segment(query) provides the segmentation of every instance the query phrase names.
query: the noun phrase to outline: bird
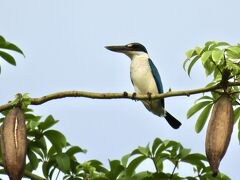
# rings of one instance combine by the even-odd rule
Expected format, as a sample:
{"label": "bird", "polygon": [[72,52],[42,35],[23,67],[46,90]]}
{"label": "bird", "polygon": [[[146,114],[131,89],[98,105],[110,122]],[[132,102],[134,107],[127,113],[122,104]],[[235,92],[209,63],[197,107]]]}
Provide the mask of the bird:
{"label": "bird", "polygon": [[[140,43],[135,42],[124,45],[105,46],[105,48],[111,51],[126,54],[131,60],[130,69],[130,73],[131,81],[137,94],[147,94],[149,95],[159,93],[163,93],[163,87],[161,79],[158,71],[152,60],[151,60],[149,56],[146,48]],[[177,129],[181,126],[181,122],[180,122],[172,115],[165,109],[165,103],[163,98],[159,99],[151,100],[149,97],[149,100],[142,100],[143,105],[145,106],[147,110],[160,117],[163,116],[172,128]]]}

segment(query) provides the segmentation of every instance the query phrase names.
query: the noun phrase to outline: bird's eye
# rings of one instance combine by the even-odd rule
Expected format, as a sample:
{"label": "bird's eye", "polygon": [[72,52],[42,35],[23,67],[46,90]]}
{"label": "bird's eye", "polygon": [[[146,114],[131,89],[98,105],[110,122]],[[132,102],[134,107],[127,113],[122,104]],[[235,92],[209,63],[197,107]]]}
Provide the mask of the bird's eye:
{"label": "bird's eye", "polygon": [[134,45],[130,44],[127,44],[127,47],[132,47]]}

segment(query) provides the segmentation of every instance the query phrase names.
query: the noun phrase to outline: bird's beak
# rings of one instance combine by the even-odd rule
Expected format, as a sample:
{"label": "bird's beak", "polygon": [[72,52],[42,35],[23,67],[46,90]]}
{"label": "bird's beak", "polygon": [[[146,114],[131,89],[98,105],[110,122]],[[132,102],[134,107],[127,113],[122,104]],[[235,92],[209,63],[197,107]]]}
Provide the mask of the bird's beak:
{"label": "bird's beak", "polygon": [[122,53],[127,52],[125,51],[129,51],[129,48],[127,46],[123,45],[124,46],[105,46],[105,48],[111,51]]}

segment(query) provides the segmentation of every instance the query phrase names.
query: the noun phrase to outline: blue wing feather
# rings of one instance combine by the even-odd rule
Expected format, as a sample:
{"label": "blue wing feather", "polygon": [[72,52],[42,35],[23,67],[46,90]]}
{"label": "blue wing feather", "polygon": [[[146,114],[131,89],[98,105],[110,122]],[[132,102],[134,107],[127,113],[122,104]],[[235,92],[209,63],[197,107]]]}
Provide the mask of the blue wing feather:
{"label": "blue wing feather", "polygon": [[[153,63],[151,59],[149,59],[149,62],[151,70],[157,86],[159,93],[163,93],[163,87],[161,79],[158,71],[156,67]],[[163,108],[164,106],[164,99],[161,99],[161,104]]]}

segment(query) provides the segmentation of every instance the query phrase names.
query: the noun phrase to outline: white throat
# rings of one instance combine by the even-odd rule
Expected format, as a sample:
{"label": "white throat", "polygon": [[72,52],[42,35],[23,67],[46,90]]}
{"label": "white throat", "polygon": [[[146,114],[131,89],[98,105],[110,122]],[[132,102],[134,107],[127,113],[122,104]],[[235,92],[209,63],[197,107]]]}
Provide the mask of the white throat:
{"label": "white throat", "polygon": [[149,55],[147,53],[139,51],[128,51],[130,52],[125,52],[125,53],[131,60],[140,59],[148,59],[149,57]]}

